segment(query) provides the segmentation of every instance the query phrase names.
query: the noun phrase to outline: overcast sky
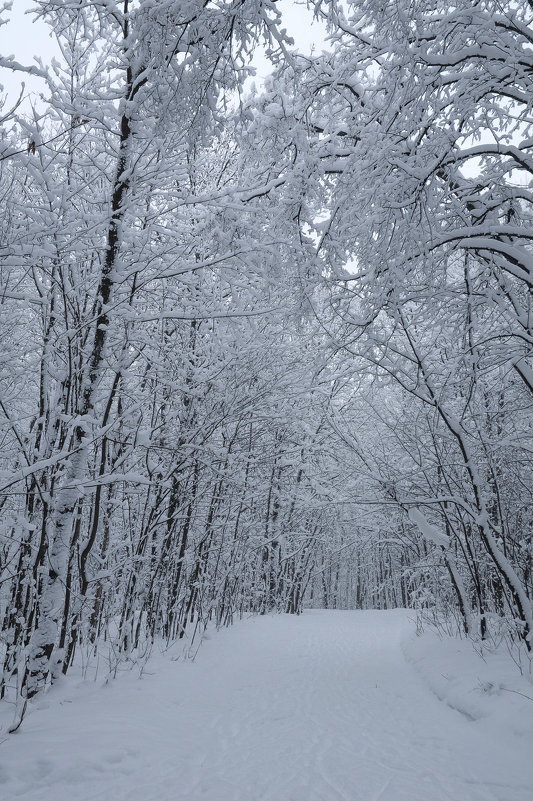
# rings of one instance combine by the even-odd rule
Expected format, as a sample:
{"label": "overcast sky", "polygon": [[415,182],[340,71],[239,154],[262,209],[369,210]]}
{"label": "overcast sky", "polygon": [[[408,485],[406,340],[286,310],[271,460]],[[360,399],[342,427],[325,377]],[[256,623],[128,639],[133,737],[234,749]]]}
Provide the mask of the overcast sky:
{"label": "overcast sky", "polygon": [[[34,57],[39,56],[46,64],[58,52],[54,42],[51,38],[46,25],[41,22],[34,23],[32,16],[24,13],[35,4],[30,0],[14,0],[11,12],[4,12],[1,19],[9,21],[0,27],[0,55],[4,57],[14,56],[15,60],[26,66],[34,65]],[[34,91],[38,92],[42,87],[42,81],[4,68],[0,68],[0,83],[4,88],[4,92],[8,98],[8,102],[13,101],[19,95],[22,81]]]}
{"label": "overcast sky", "polygon": [[[14,0],[12,11],[4,14],[2,19],[8,19],[7,24],[0,26],[0,57],[14,56],[15,60],[26,66],[33,65],[35,56],[42,58],[45,63],[49,63],[52,57],[58,56],[58,50],[54,40],[50,36],[48,28],[42,21],[35,21],[34,16],[25,12],[35,7],[33,0]],[[294,0],[283,0],[278,4],[283,11],[284,25],[295,41],[295,46],[303,53],[309,53],[314,45],[320,51],[323,47],[325,36],[325,27],[313,20],[312,15],[305,5]],[[35,96],[42,90],[42,81],[27,75],[15,74],[10,70],[0,67],[0,82],[9,101],[13,102],[20,91],[22,80],[26,85]],[[254,61],[259,79],[269,72],[268,61],[258,53]]]}

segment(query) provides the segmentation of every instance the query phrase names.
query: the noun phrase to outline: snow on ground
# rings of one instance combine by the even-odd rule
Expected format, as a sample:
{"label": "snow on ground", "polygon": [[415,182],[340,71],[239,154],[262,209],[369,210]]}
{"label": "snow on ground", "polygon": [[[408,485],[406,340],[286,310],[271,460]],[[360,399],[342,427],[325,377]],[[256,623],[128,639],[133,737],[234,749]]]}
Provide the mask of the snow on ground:
{"label": "snow on ground", "polygon": [[421,637],[412,633],[402,641],[402,647],[406,659],[411,663],[426,685],[439,699],[471,720],[479,721],[486,730],[489,726],[497,736],[504,737],[508,734],[528,737],[533,747],[533,662],[528,659],[525,653],[509,652],[503,640],[493,652],[490,644],[483,648],[480,643],[474,647],[471,641],[454,637],[446,637],[429,628]]}
{"label": "snow on ground", "polygon": [[[445,672],[457,695],[468,691],[478,667],[484,664],[472,651],[451,655],[457,644],[425,637],[415,641],[411,634],[414,625],[407,612],[344,612],[312,611],[300,616],[261,617],[239,622],[233,628],[216,633],[203,644],[194,662],[173,661],[168,654],[154,654],[141,678],[134,670],[104,686],[68,680],[53,690],[30,712],[17,734],[2,737],[0,748],[0,799],[36,801],[352,801],[533,801],[533,735],[530,727],[519,724],[520,736],[497,711],[493,721],[486,710],[515,694],[479,692],[484,718],[450,709],[448,697],[430,682],[435,673]],[[461,691],[462,669],[469,677]]]}

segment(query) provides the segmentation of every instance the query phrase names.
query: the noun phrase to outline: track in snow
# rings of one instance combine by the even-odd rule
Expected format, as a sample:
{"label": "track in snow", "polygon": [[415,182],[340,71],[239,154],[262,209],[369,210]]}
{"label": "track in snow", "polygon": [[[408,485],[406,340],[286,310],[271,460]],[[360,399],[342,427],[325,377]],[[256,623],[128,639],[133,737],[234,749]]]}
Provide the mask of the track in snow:
{"label": "track in snow", "polygon": [[434,698],[403,658],[399,641],[409,622],[405,612],[309,612],[299,617],[281,616],[250,619],[219,633],[202,645],[195,663],[172,662],[160,656],[154,658],[141,682],[131,673],[102,689],[87,684],[68,695],[62,688],[50,693],[48,709],[35,710],[18,733],[0,745],[0,798],[43,801],[533,801],[533,760],[527,740],[499,738],[494,731],[484,731],[482,721],[470,722]]}

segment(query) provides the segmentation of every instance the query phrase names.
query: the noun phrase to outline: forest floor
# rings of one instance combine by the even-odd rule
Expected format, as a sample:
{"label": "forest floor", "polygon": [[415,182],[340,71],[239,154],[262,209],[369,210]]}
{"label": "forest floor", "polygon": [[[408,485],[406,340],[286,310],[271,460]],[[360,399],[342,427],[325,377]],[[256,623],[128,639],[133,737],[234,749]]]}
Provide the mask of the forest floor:
{"label": "forest floor", "polygon": [[0,737],[0,798],[10,801],[21,798],[33,801],[352,801],[533,801],[533,699],[533,685],[500,656],[480,658],[467,642],[427,635],[415,637],[412,612],[311,611],[299,616],[270,616],[240,621],[230,629],[214,633],[202,645],[194,661],[178,659],[178,651],[153,654],[143,672],[133,669],[104,685],[101,677],[92,683],[70,676],[35,705],[15,734]]}

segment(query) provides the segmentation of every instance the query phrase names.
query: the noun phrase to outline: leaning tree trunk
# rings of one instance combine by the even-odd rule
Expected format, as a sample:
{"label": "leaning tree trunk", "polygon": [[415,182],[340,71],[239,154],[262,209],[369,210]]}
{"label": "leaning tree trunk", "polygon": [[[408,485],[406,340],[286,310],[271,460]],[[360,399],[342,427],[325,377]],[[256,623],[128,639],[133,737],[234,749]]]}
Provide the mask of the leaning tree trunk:
{"label": "leaning tree trunk", "polygon": [[[63,669],[64,655],[57,645],[64,609],[64,599],[75,519],[80,490],[85,480],[88,466],[88,441],[86,429],[83,423],[94,411],[97,386],[105,368],[104,353],[109,323],[108,309],[113,287],[112,271],[115,267],[120,247],[120,226],[124,216],[126,194],[128,189],[127,164],[131,133],[130,120],[131,104],[142,82],[135,83],[132,70],[128,67],[126,82],[125,109],[120,122],[120,140],[117,165],[111,200],[111,215],[107,233],[107,245],[94,305],[94,337],[87,365],[77,416],[81,421],[74,430],[71,446],[71,455],[55,499],[55,511],[47,525],[48,545],[48,569],[40,602],[39,622],[30,640],[27,670],[24,681],[26,697],[31,698],[45,685],[48,679],[58,677]],[[128,32],[126,22],[124,32],[126,37]]]}

